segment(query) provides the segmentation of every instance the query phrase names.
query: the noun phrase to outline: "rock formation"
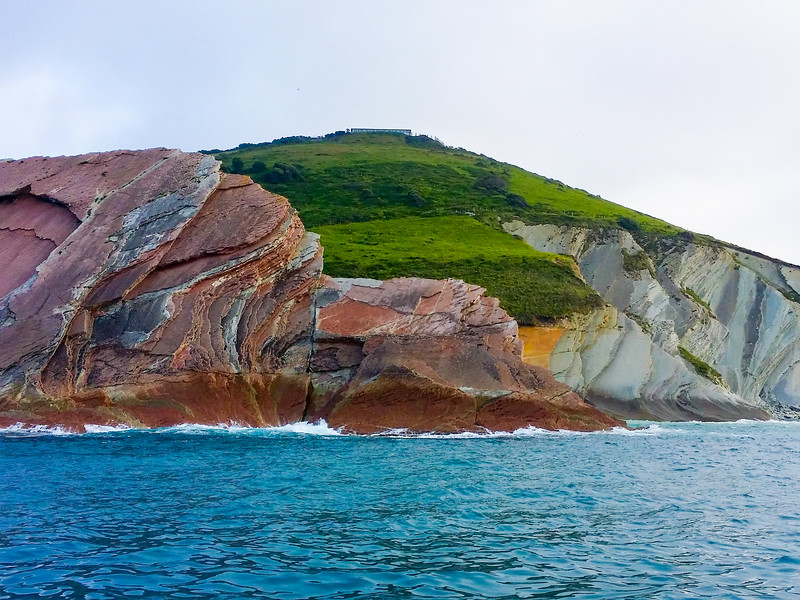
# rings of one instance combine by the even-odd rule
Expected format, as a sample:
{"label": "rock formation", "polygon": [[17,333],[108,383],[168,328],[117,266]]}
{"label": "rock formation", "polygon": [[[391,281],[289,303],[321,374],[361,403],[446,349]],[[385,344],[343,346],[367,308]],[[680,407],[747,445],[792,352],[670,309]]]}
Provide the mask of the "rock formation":
{"label": "rock formation", "polygon": [[511,222],[503,227],[539,250],[573,255],[586,281],[609,303],[604,309],[560,323],[546,362],[558,377],[598,406],[626,418],[698,419],[729,420],[740,418],[762,418],[800,405],[800,269],[723,245],[696,244],[690,239],[662,240],[662,247],[648,254],[626,230],[596,231],[581,228]]}
{"label": "rock formation", "polygon": [[520,360],[521,344],[517,335],[517,323],[500,308],[496,299],[483,296],[484,289],[456,280],[437,281],[411,278],[386,281],[331,279],[325,277],[316,297],[316,333],[311,367],[313,396],[308,409],[311,417],[325,416],[332,425],[344,425],[372,433],[386,427],[419,430],[459,431],[480,429],[513,430],[531,423],[550,429],[596,430],[599,422],[609,427],[615,424],[613,420],[601,417],[564,384],[559,384],[547,369],[529,366]]}
{"label": "rock formation", "polygon": [[267,192],[246,177],[220,173],[218,162],[207,156],[159,149],[0,162],[0,345],[0,425],[21,422],[80,426],[86,423],[123,423],[136,426],[231,422],[264,426],[325,417],[333,425],[367,433],[393,427],[442,431],[511,429],[532,424],[550,428],[595,429],[621,424],[588,405],[544,369],[523,364],[515,322],[478,288],[458,281],[396,280],[385,282],[320,279],[323,254],[316,235],[308,234],[286,199]]}

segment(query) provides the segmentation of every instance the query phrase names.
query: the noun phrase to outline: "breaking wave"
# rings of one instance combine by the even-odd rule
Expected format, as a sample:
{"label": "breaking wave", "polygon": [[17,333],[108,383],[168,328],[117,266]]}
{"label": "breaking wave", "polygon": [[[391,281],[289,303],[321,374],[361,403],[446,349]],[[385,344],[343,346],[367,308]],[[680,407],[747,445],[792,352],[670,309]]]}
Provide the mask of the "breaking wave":
{"label": "breaking wave", "polygon": [[415,432],[405,428],[394,428],[367,435],[353,433],[329,426],[325,419],[317,422],[302,421],[279,426],[265,427],[252,427],[233,422],[212,425],[187,423],[161,428],[135,428],[125,425],[85,424],[82,431],[64,426],[50,426],[19,423],[0,429],[0,435],[19,436],[59,436],[129,434],[168,434],[201,435],[228,434],[257,436],[272,435],[291,435],[312,436],[454,440],[477,439],[551,437],[556,436],[642,436],[683,435],[703,431],[705,435],[722,435],[741,434],[751,427],[776,426],[800,426],[800,421],[762,421],[744,420],[722,423],[709,423],[697,421],[683,422],[669,422],[629,421],[629,428],[617,427],[611,429],[587,432],[563,430],[549,430],[531,426],[511,431],[470,431],[454,433],[426,432]]}

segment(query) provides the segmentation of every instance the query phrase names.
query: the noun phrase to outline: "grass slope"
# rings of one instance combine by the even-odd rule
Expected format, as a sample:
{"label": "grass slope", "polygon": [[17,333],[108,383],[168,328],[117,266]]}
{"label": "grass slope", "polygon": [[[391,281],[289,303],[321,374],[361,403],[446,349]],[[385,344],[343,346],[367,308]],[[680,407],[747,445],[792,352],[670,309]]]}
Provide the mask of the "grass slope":
{"label": "grass slope", "polygon": [[325,252],[325,271],[331,275],[385,278],[394,276],[455,277],[481,285],[501,300],[501,304],[523,324],[579,312],[600,304],[600,298],[569,268],[571,259],[537,252],[500,230],[500,223],[515,219],[530,223],[551,223],[593,227],[622,227],[644,238],[656,239],[676,235],[682,231],[669,224],[552,180],[462,149],[449,148],[425,136],[336,133],[323,138],[288,138],[265,144],[245,144],[231,151],[209,151],[222,161],[224,170],[248,174],[267,189],[286,196],[299,212],[307,228],[321,233]]}
{"label": "grass slope", "polygon": [[523,242],[467,217],[450,216],[428,218],[410,217],[371,222],[321,226],[316,228],[325,249],[325,272],[334,277],[369,277],[381,279],[404,276],[439,278],[456,277],[485,287],[490,295],[500,298],[504,308],[522,324],[532,324],[542,319],[562,317],[575,312],[585,312],[602,304],[601,299],[573,272],[574,264],[570,258],[536,251]]}
{"label": "grass slope", "polygon": [[413,216],[434,216],[468,214],[493,225],[499,217],[505,221],[516,217],[528,223],[542,222],[599,227],[624,227],[660,235],[673,235],[682,231],[669,224],[561,183],[462,149],[449,148],[425,137],[390,134],[343,134],[320,139],[292,138],[215,153],[228,171],[247,173],[267,188],[288,197],[310,229],[319,225]]}

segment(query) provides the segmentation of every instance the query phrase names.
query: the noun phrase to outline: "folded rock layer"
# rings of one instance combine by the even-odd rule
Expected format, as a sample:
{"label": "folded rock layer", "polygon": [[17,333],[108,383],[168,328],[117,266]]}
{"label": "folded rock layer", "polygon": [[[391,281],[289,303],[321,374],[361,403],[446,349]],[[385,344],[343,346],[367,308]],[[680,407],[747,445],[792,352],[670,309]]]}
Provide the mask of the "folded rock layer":
{"label": "folded rock layer", "polygon": [[532,424],[550,429],[588,430],[620,424],[584,402],[565,385],[556,381],[549,370],[524,364],[521,360],[522,345],[517,335],[517,323],[500,308],[496,299],[483,296],[484,289],[456,280],[437,281],[413,278],[394,279],[385,282],[359,279],[331,279],[324,275],[315,296],[316,330],[311,366],[312,394],[308,415],[325,418],[334,426],[341,425],[369,433],[388,428],[403,428],[417,431],[512,430]]}
{"label": "folded rock layer", "polygon": [[529,425],[588,430],[621,424],[585,403],[545,369],[523,364],[516,323],[479,287],[452,280],[399,279],[386,282],[321,278],[322,250],[316,235],[308,233],[287,200],[266,191],[246,177],[221,173],[218,162],[209,156],[156,148],[138,152],[121,151],[72,157],[40,158],[0,162],[0,344],[0,425],[22,422],[65,425],[78,428],[87,423],[145,426],[231,422],[264,427],[317,418],[359,433],[399,427],[417,431],[509,430]]}
{"label": "folded rock layer", "polygon": [[[585,279],[609,304],[588,314],[575,316],[545,335],[535,330],[522,334],[544,343],[536,360],[555,371],[556,376],[599,407],[628,419],[707,420],[766,419],[782,405],[797,410],[800,405],[800,308],[800,269],[723,246],[698,245],[681,239],[664,241],[654,261],[629,232],[620,230],[600,232],[582,228],[543,224],[527,225],[515,220],[503,227],[538,250],[573,255]],[[699,372],[696,365],[706,365]]]}

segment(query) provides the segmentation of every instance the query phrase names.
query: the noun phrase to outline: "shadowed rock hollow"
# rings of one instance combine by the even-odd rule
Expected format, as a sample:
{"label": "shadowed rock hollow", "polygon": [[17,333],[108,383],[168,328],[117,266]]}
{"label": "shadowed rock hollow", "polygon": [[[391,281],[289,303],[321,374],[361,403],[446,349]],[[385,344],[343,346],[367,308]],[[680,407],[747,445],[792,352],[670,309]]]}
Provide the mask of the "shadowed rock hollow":
{"label": "shadowed rock hollow", "polygon": [[261,188],[246,177],[220,173],[219,163],[209,156],[156,149],[53,158],[0,162],[0,395],[0,424],[31,423],[60,424],[78,428],[87,423],[122,423],[137,426],[231,422],[261,426],[320,419],[359,433],[399,427],[419,431],[508,430],[528,425],[588,430],[621,424],[583,402],[545,369],[523,364],[516,323],[480,288],[454,280],[399,279],[386,282],[321,278],[322,252],[316,235],[307,233],[288,201]]}

